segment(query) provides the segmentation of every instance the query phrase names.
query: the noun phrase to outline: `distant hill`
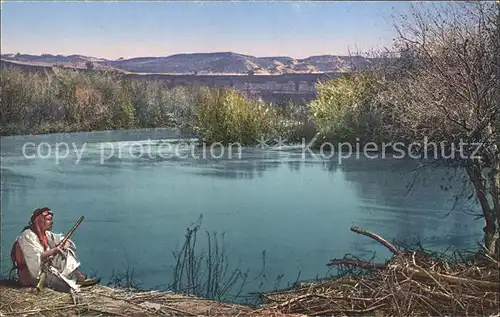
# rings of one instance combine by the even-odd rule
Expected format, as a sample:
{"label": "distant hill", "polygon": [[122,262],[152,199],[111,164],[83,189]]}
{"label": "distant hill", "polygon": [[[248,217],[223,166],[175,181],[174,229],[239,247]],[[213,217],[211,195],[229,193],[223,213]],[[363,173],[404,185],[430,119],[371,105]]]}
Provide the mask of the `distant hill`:
{"label": "distant hill", "polygon": [[84,55],[69,55],[69,56],[45,54],[40,55],[18,54],[2,54],[0,58],[4,61],[13,62],[17,64],[32,66],[36,66],[51,67],[55,66],[59,67],[72,68],[85,69],[89,68],[88,63],[91,63],[91,68],[99,70],[109,70],[122,71],[106,65],[106,59],[83,56]]}
{"label": "distant hill", "polygon": [[126,72],[147,73],[188,74],[211,75],[246,74],[250,73],[265,75],[317,73],[328,73],[349,72],[356,68],[362,68],[372,63],[370,59],[358,56],[345,56],[329,55],[313,56],[302,59],[296,59],[287,56],[267,57],[258,57],[231,52],[218,52],[212,53],[177,54],[163,57],[142,57],[112,60],[80,55],[71,55],[67,56],[46,54],[39,55],[17,54],[7,54],[1,55],[2,60],[37,66],[54,66],[76,68],[112,69]]}

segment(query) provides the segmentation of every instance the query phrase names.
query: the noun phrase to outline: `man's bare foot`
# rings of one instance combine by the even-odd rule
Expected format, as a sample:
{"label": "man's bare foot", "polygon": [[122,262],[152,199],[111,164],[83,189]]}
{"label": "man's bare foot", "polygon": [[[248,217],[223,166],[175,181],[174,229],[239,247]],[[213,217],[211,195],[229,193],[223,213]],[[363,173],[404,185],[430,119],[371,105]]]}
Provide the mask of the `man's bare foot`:
{"label": "man's bare foot", "polygon": [[76,269],[73,273],[76,277],[77,278],[77,282],[76,283],[82,287],[92,286],[97,284],[100,282],[100,278],[87,278],[84,274],[77,270]]}
{"label": "man's bare foot", "polygon": [[75,270],[73,273],[74,276],[76,277],[77,281],[82,280],[86,279],[85,278],[85,275],[80,272],[81,271]]}
{"label": "man's bare foot", "polygon": [[86,287],[95,285],[99,283],[100,282],[100,278],[85,278],[82,280],[77,280],[77,282],[76,283],[82,287]]}

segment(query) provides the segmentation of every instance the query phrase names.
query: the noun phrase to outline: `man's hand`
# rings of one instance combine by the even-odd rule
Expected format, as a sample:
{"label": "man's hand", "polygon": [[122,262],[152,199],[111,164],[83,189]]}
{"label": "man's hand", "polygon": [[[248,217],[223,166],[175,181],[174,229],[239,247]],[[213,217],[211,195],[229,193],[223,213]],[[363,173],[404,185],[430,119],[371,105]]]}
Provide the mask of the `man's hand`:
{"label": "man's hand", "polygon": [[58,246],[55,247],[47,250],[41,253],[41,257],[42,261],[43,261],[49,258],[58,254],[64,255],[64,250]]}
{"label": "man's hand", "polygon": [[60,243],[56,246],[62,250],[66,251],[67,250],[70,248],[71,244],[69,241],[67,241],[63,244]]}

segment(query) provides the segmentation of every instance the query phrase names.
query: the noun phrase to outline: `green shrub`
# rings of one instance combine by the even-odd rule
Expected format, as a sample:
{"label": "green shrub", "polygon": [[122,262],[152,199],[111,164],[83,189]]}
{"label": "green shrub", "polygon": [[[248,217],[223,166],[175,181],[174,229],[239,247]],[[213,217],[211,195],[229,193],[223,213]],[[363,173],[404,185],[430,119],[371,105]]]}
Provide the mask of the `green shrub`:
{"label": "green shrub", "polygon": [[237,142],[243,145],[255,144],[259,139],[263,138],[267,139],[280,136],[280,125],[283,120],[278,114],[277,109],[260,101],[254,100],[246,97],[234,90],[225,90],[216,89],[198,95],[197,108],[195,123],[196,131],[208,142],[219,142],[226,143]]}
{"label": "green shrub", "polygon": [[358,73],[360,74],[348,75],[317,84],[318,92],[317,96],[308,106],[309,112],[313,121],[314,122],[321,137],[336,142],[356,142],[358,138],[361,142],[374,141],[378,138],[379,118],[379,114],[375,97],[377,92],[371,81],[371,77],[369,73]]}

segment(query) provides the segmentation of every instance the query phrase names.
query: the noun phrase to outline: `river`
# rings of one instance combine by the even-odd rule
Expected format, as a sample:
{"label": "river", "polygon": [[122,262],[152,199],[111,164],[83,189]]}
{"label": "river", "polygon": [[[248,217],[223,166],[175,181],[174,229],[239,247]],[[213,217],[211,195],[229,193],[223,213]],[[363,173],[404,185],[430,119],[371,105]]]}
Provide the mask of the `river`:
{"label": "river", "polygon": [[[3,137],[1,141],[2,167],[2,220],[1,224],[2,274],[10,268],[8,256],[12,242],[29,220],[32,211],[37,207],[48,206],[54,211],[55,232],[68,231],[80,216],[86,217],[73,236],[83,271],[100,275],[105,284],[113,274],[124,270],[127,265],[134,270],[134,278],[143,287],[157,287],[171,283],[175,259],[172,253],[183,245],[186,229],[202,215],[201,227],[197,239],[197,248],[207,251],[207,230],[224,236],[224,246],[227,252],[228,276],[234,269],[249,270],[248,282],[243,288],[243,294],[287,286],[297,280],[312,279],[329,273],[326,265],[330,259],[350,253],[369,258],[373,252],[379,261],[391,255],[380,244],[349,231],[350,226],[358,226],[381,235],[390,240],[420,241],[426,248],[444,250],[448,248],[473,248],[481,238],[482,222],[464,213],[461,207],[450,212],[459,186],[442,189],[443,179],[452,171],[443,169],[425,171],[422,180],[416,182],[410,194],[406,195],[405,188],[413,178],[410,172],[418,163],[413,160],[351,158],[340,160],[336,157],[327,159],[306,155],[301,147],[265,148],[244,148],[240,157],[236,151],[218,158],[207,149],[196,150],[161,141],[184,137],[179,131],[159,129]],[[478,209],[477,204],[467,208]]]}

